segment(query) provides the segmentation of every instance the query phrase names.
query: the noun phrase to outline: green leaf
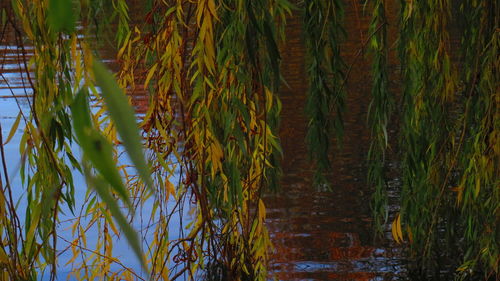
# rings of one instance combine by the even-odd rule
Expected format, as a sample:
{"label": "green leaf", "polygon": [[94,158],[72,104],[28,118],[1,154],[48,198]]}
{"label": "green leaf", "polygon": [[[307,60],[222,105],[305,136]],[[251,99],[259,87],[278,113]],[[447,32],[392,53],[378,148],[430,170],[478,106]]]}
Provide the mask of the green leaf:
{"label": "green leaf", "polygon": [[127,151],[140,176],[151,191],[154,191],[149,167],[144,157],[141,139],[138,132],[135,113],[122,89],[117,84],[113,76],[100,61],[94,60],[93,69],[97,85],[101,88],[103,97],[111,117],[122,140],[123,144]]}
{"label": "green leaf", "polygon": [[83,134],[84,128],[92,128],[92,124],[90,114],[90,110],[88,106],[87,98],[87,94],[85,90],[81,90],[75,97],[72,105],[71,106],[71,111],[73,119],[73,125],[77,138],[81,138],[79,134]]}
{"label": "green leaf", "polygon": [[54,32],[59,32],[64,31],[70,33],[75,30],[75,24],[76,20],[72,5],[72,0],[50,0],[49,4],[48,13],[48,21]]}
{"label": "green leaf", "polygon": [[263,29],[264,33],[263,33],[266,39],[266,44],[269,54],[269,59],[270,59],[274,77],[274,81],[275,85],[279,85],[280,77],[279,67],[280,63],[280,53],[277,45],[275,41],[273,33],[268,21],[264,21]]}
{"label": "green leaf", "polygon": [[76,96],[71,108],[73,118],[75,134],[84,153],[85,157],[89,159],[93,166],[114,189],[121,198],[130,206],[131,205],[127,189],[124,185],[120,174],[116,166],[116,162],[113,157],[113,149],[111,143],[97,130],[93,128],[90,117],[90,110],[88,106],[86,91],[81,90]]}
{"label": "green leaf", "polygon": [[125,235],[128,242],[141,264],[141,265],[146,272],[149,272],[143,257],[139,238],[136,231],[133,228],[128,222],[126,218],[122,213],[116,201],[113,197],[109,191],[109,185],[99,177],[95,177],[91,175],[89,171],[86,171],[86,175],[89,182],[110,210],[111,214]]}
{"label": "green leaf", "polygon": [[1,19],[0,22],[1,20],[1,25],[4,26],[7,20],[7,18],[6,9],[2,9],[0,19]]}

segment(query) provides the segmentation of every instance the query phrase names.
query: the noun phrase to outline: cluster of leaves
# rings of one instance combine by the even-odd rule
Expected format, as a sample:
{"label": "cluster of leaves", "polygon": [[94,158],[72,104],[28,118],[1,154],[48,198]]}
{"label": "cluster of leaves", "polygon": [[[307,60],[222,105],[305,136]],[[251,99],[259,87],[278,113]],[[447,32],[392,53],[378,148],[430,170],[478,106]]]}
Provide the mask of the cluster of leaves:
{"label": "cluster of leaves", "polygon": [[[56,279],[60,240],[67,239],[57,233],[62,211],[77,213],[71,226],[72,241],[64,241],[71,253],[72,275],[78,279],[142,279],[173,280],[183,276],[199,278],[201,268],[210,280],[266,280],[267,252],[271,246],[265,224],[265,206],[260,197],[264,188],[276,185],[279,175],[280,150],[277,132],[280,103],[277,93],[281,82],[279,44],[284,38],[285,17],[293,7],[285,0],[148,0],[144,22],[130,28],[128,7],[125,0],[36,1],[14,0],[0,13],[2,26],[11,25],[20,43],[25,37],[33,45],[34,56],[24,59],[23,68],[33,92],[29,115],[21,111],[8,137],[8,142],[23,119],[25,128],[20,144],[21,174],[26,192],[26,214],[21,222],[2,147],[0,153],[5,181],[0,178],[0,280],[37,280],[48,270],[51,279]],[[452,0],[424,0],[420,1],[401,1],[399,50],[404,85],[402,101],[401,140],[403,185],[401,195],[401,210],[392,224],[396,242],[408,241],[412,255],[420,269],[438,270],[441,248],[445,247],[450,258],[462,257],[455,266],[463,279],[475,271],[498,276],[499,255],[498,240],[500,127],[499,123],[498,60],[500,6],[494,1],[463,1],[461,11],[465,20],[462,43],[463,63],[457,68],[450,59],[449,30]],[[317,167],[316,184],[323,186],[327,181],[324,175],[329,168],[328,149],[332,131],[341,139],[343,128],[345,65],[339,53],[344,36],[342,1],[303,1],[310,87],[306,108],[310,118],[307,142]],[[387,221],[387,197],[384,173],[388,143],[387,128],[394,102],[388,90],[385,0],[369,1],[373,12],[368,43],[372,54],[373,95],[368,116],[373,141],[368,154],[368,181],[375,186],[374,202],[375,224]],[[117,80],[95,58],[88,38],[99,15],[111,15],[109,22],[116,22],[119,69]],[[137,132],[135,116],[122,89],[149,92],[149,106],[141,124],[151,167],[144,161],[141,140]],[[142,263],[143,273],[124,265],[114,254],[114,242],[123,234]],[[82,206],[76,204],[72,169],[84,174],[88,187]],[[151,207],[140,237],[131,225],[137,218],[136,209]],[[118,144],[123,145],[137,173],[121,162]],[[99,233],[94,245],[87,244],[87,235],[91,230]],[[74,152],[75,141],[83,152],[81,157]],[[185,207],[191,207],[190,216],[185,216]],[[172,231],[172,221],[177,221],[177,230]]]}
{"label": "cluster of leaves", "polygon": [[[0,255],[4,279],[39,279],[49,265],[51,279],[56,279],[59,249],[57,242],[64,239],[65,250],[71,250],[72,275],[78,279],[89,280],[100,278],[142,279],[141,274],[127,267],[114,257],[113,242],[123,233],[151,278],[170,280],[187,274],[193,279],[200,266],[210,274],[218,272],[221,278],[248,280],[266,280],[267,255],[270,244],[265,225],[265,206],[260,198],[263,188],[276,185],[279,177],[280,148],[276,135],[280,105],[276,95],[280,81],[278,40],[283,38],[283,23],[292,6],[286,1],[148,1],[144,24],[129,28],[128,6],[124,0],[114,0],[104,4],[99,1],[64,1],[56,0],[35,2],[13,0],[9,18],[20,39],[24,34],[35,49],[33,57],[25,60],[25,68],[33,93],[29,118],[21,114],[11,132],[15,132],[22,115],[26,128],[20,145],[23,161],[21,175],[27,187],[26,220],[20,223],[12,196],[3,196],[12,188],[8,182],[2,193],[2,214],[9,210],[2,222],[3,243]],[[95,59],[91,49],[90,32],[102,27],[92,24],[109,12],[117,23],[118,60],[122,63],[117,85],[110,73]],[[150,105],[142,123],[155,179],[142,157],[141,142],[134,127],[135,116],[121,89],[147,89],[150,94]],[[144,257],[140,240],[130,224],[135,218],[134,208],[147,205],[152,206],[146,230],[154,226],[153,234],[144,233],[147,249]],[[82,205],[75,205],[72,168],[85,175],[89,187]],[[72,241],[58,234],[59,214],[67,208],[75,217],[71,227]],[[121,158],[116,144],[123,144],[140,177],[133,175],[126,165],[119,165]],[[178,237],[170,240],[171,219],[180,219]],[[184,227],[183,207],[193,205],[188,225]],[[99,233],[94,246],[87,243],[88,231]],[[74,155],[75,141],[83,152],[80,163]],[[128,209],[128,217],[122,213],[122,208]],[[78,19],[81,29],[75,28]]]}
{"label": "cluster of leaves", "polygon": [[[25,124],[25,130],[20,143],[20,153],[22,157],[21,174],[26,190],[26,206],[25,221],[20,221],[12,193],[16,187],[10,186],[5,162],[3,163],[7,186],[2,186],[2,194],[0,204],[8,213],[2,213],[2,250],[1,248],[2,264],[5,269],[2,273],[2,280],[12,278],[18,280],[37,279],[37,272],[43,272],[48,265],[51,277],[55,279],[57,258],[56,251],[58,238],[57,221],[63,202],[73,211],[74,204],[74,187],[71,167],[79,167],[71,148],[71,142],[74,140],[68,107],[72,101],[72,82],[78,79],[83,79],[81,71],[73,74],[74,62],[71,57],[76,46],[76,36],[64,41],[58,32],[63,26],[48,24],[50,16],[46,17],[48,3],[31,5],[20,1],[14,1],[6,9],[8,17],[7,23],[14,27],[16,35],[22,43],[21,32],[15,23],[14,11],[19,18],[26,37],[39,43],[34,46],[34,55],[29,62],[26,58],[22,67],[28,76],[33,95],[30,105],[31,111],[29,116],[20,111],[18,119],[22,118]],[[29,18],[37,18],[41,21],[30,21]],[[11,132],[17,129],[18,122]],[[52,5],[50,11],[55,9]],[[34,269],[39,266],[39,271]]]}
{"label": "cluster of leaves", "polygon": [[372,209],[374,214],[374,225],[379,232],[382,231],[381,226],[387,222],[388,217],[388,213],[387,183],[385,177],[386,155],[386,150],[389,144],[389,137],[387,132],[394,101],[388,86],[388,62],[387,29],[386,8],[385,1],[381,0],[378,0],[369,2],[372,8],[372,19],[370,25],[370,32],[371,35],[369,47],[372,54],[372,73],[373,77],[372,94],[372,100],[369,106],[368,115],[368,122],[372,132],[372,140],[368,154],[368,169],[367,182],[375,187]]}
{"label": "cluster of leaves", "polygon": [[[419,250],[418,263],[428,261],[431,254],[431,249],[440,244],[437,228],[438,216],[434,215],[440,213],[446,216],[438,219],[451,220],[455,215],[455,211],[445,207],[442,189],[448,187],[443,181],[447,172],[447,156],[450,146],[449,140],[451,127],[446,117],[450,115],[451,102],[454,97],[457,86],[456,74],[450,66],[447,25],[451,6],[448,0],[436,2],[427,1],[417,5],[407,5],[403,8],[400,46],[404,80],[403,107],[402,143],[403,151],[403,181],[401,214],[402,222],[407,224],[407,234],[413,238],[412,247]],[[428,262],[429,270],[433,264]]]}
{"label": "cluster of leaves", "polygon": [[498,152],[499,135],[498,108],[498,72],[498,41],[499,5],[489,1],[464,1],[461,12],[466,20],[462,39],[463,63],[458,67],[451,62],[452,47],[450,46],[449,29],[452,10],[452,1],[440,1],[402,2],[400,18],[401,22],[399,44],[404,83],[401,140],[403,184],[401,198],[401,210],[392,226],[399,239],[408,238],[413,259],[422,275],[438,273],[442,265],[439,261],[447,258],[452,261],[462,277],[483,272],[485,276],[498,275],[499,256],[498,239],[498,214],[500,206]]}
{"label": "cluster of leaves", "polygon": [[[152,1],[146,17],[146,24],[139,26],[127,38],[119,53],[119,60],[123,62],[119,83],[136,90],[148,90],[151,102],[142,124],[149,148],[156,153],[152,160],[158,174],[167,175],[167,186],[171,186],[168,177],[172,175],[172,164],[177,163],[180,183],[174,196],[178,202],[190,197],[194,204],[194,218],[185,235],[167,245],[161,240],[151,243],[152,256],[162,255],[164,258],[151,262],[155,268],[166,259],[178,262],[171,249],[179,248],[183,255],[183,266],[172,276],[187,272],[191,275],[201,266],[212,279],[216,273],[231,280],[266,280],[267,255],[270,244],[264,223],[266,207],[260,198],[263,188],[276,184],[279,173],[280,148],[275,134],[280,106],[276,93],[280,82],[278,40],[282,35],[282,24],[291,7],[286,1],[210,1]],[[158,225],[159,229],[165,229],[168,219]],[[170,214],[182,211],[179,204]]]}
{"label": "cluster of leaves", "polygon": [[[119,197],[128,209],[132,207],[128,190],[117,167],[117,154],[110,141],[117,141],[109,134],[104,135],[100,128],[99,114],[91,114],[87,97],[89,90],[98,100],[105,98],[107,111],[112,118],[132,161],[142,179],[148,186],[152,186],[147,166],[142,154],[142,146],[135,122],[135,115],[125,96],[115,83],[113,77],[99,62],[95,61],[86,41],[76,33],[76,18],[80,14],[82,23],[90,21],[96,14],[94,2],[82,1],[77,8],[69,1],[52,0],[43,2],[23,1],[13,1],[6,9],[7,21],[3,24],[10,24],[16,35],[24,57],[22,63],[33,95],[29,102],[29,115],[21,110],[9,137],[16,131],[22,117],[25,128],[20,144],[21,164],[20,172],[25,188],[25,198],[15,198],[12,194],[15,187],[10,185],[5,157],[3,162],[6,185],[2,185],[0,204],[2,212],[0,262],[2,266],[1,280],[37,280],[50,276],[51,281],[57,278],[58,257],[62,246],[57,242],[66,239],[59,234],[60,214],[68,212],[74,215],[78,208],[82,208],[73,229],[74,241],[66,241],[74,253],[80,250],[80,257],[84,265],[84,274],[74,273],[86,280],[107,276],[106,270],[112,259],[107,243],[98,243],[94,249],[87,249],[85,231],[78,223],[88,215],[92,216],[92,221],[99,221],[98,231],[110,242],[110,237],[105,230],[110,226],[118,236],[115,221],[119,225],[137,256],[142,262],[142,252],[138,237],[120,210]],[[89,188],[86,197],[90,202],[83,211],[83,207],[75,204],[75,186],[73,180],[73,171],[78,171],[86,176]],[[34,47],[34,56],[27,58],[23,43],[25,36]],[[25,200],[24,222],[20,220],[18,203]],[[81,147],[83,154],[79,162],[75,153],[75,141]],[[91,252],[90,258],[83,252]],[[94,259],[96,254],[103,259]],[[102,90],[97,92],[95,84]],[[97,201],[96,194],[102,199]]]}
{"label": "cluster of leaves", "polygon": [[[482,272],[487,276],[499,275],[498,221],[500,205],[498,176],[499,172],[498,73],[498,48],[499,6],[491,1],[462,1],[460,15],[466,23],[458,29],[463,32],[461,48],[453,48],[449,37],[454,2],[446,0],[430,1],[400,1],[399,37],[398,44],[402,72],[401,125],[400,139],[402,185],[400,198],[401,209],[392,223],[392,234],[398,243],[408,241],[414,267],[426,278],[430,274],[439,273],[444,260],[452,261],[451,267],[458,268],[458,275],[464,277]],[[342,7],[340,1],[312,1],[305,1],[304,28],[308,54],[308,73],[310,84],[307,107],[309,118],[308,146],[317,166],[316,184],[326,181],[322,174],[329,168],[328,147],[331,140],[332,128],[336,128],[338,141],[342,126],[341,118],[344,107],[342,88],[344,81],[342,58],[339,49],[342,37]],[[372,98],[368,113],[368,124],[373,135],[368,155],[367,180],[374,188],[373,200],[374,222],[379,232],[389,217],[386,176],[386,151],[390,144],[387,129],[393,111],[395,98],[389,92],[386,0],[366,1],[372,13],[367,42],[372,56]],[[459,50],[463,52],[463,63],[452,62],[452,54],[458,57]]]}
{"label": "cluster of leaves", "polygon": [[465,23],[464,35],[462,39],[464,66],[461,72],[463,84],[461,91],[460,129],[455,131],[457,142],[453,143],[456,165],[457,169],[460,173],[456,179],[456,207],[459,209],[464,240],[464,249],[462,265],[458,269],[463,277],[467,277],[473,270],[482,271],[486,274],[498,277],[500,264],[500,248],[497,240],[500,235],[499,225],[500,199],[500,182],[499,178],[500,170],[500,98],[499,83],[500,79],[498,54],[500,47],[500,5],[494,2],[482,1],[467,1],[462,5],[461,10],[464,15]]}
{"label": "cluster of leaves", "polygon": [[306,106],[306,111],[309,117],[308,131],[306,139],[310,153],[311,159],[316,163],[315,186],[330,188],[325,174],[330,168],[330,162],[328,158],[329,146],[331,135],[335,132],[338,142],[341,143],[343,132],[343,113],[345,109],[344,72],[346,66],[340,54],[340,45],[346,34],[343,28],[343,21],[344,15],[343,2],[339,0],[329,1],[313,0],[304,2],[304,32],[308,55],[307,73],[309,78],[309,91]]}

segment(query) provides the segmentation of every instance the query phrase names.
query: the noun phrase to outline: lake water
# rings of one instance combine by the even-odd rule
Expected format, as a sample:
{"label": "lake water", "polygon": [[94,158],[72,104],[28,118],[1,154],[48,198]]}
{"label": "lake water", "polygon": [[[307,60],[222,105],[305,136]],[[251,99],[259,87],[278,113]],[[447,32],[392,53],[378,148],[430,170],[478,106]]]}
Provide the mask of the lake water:
{"label": "lake water", "polygon": [[[370,97],[371,80],[369,76],[370,62],[367,56],[357,54],[368,37],[367,31],[370,15],[363,15],[363,1],[354,1],[346,7],[346,27],[349,37],[341,49],[346,62],[353,65],[347,86],[347,113],[345,119],[345,134],[343,150],[337,150],[333,144],[331,156],[333,167],[330,177],[333,191],[329,192],[318,191],[312,187],[313,168],[309,162],[305,142],[307,119],[304,113],[304,107],[307,90],[304,62],[304,49],[299,15],[289,18],[286,47],[282,49],[284,76],[290,87],[283,87],[281,93],[283,107],[280,134],[284,154],[281,190],[276,194],[267,194],[265,198],[268,216],[267,223],[275,249],[273,253],[270,267],[271,275],[280,280],[404,280],[406,272],[405,261],[401,248],[393,243],[388,228],[383,239],[375,239],[371,222],[370,189],[366,183],[366,157],[369,144],[369,132],[366,125],[366,115]],[[7,136],[20,108],[28,113],[29,88],[24,84],[21,67],[21,51],[17,47],[12,33],[7,33],[0,43],[0,120],[3,136]],[[20,186],[18,145],[22,131],[21,126],[9,144],[5,146],[11,178],[14,186]],[[81,176],[75,175],[77,194],[82,195],[86,193]],[[123,242],[118,250],[124,256],[133,254]],[[391,75],[396,74],[397,64],[392,53],[390,64]],[[137,96],[133,98],[142,109],[147,99],[143,96]],[[396,8],[393,3],[388,20],[395,23]],[[395,25],[392,25],[389,38],[392,44],[395,40]],[[127,259],[127,266],[139,267],[135,259]],[[65,280],[67,268],[61,267],[61,280]],[[391,199],[396,203],[397,193],[391,191]],[[397,204],[392,204],[391,215],[398,209]],[[392,186],[398,186],[398,177],[391,181]],[[108,50],[110,60],[114,57],[113,50]],[[66,225],[62,224],[60,228],[63,233]],[[399,85],[391,84],[396,91]],[[31,50],[27,47],[28,57]]]}
{"label": "lake water", "polygon": [[[279,194],[266,196],[268,211],[268,225],[276,251],[271,268],[280,280],[405,280],[406,269],[404,256],[400,247],[393,243],[389,229],[386,229],[385,238],[380,240],[374,240],[370,206],[371,192],[366,183],[366,159],[369,146],[369,131],[366,124],[368,106],[371,98],[370,61],[365,55],[357,55],[367,37],[367,28],[370,18],[369,14],[363,15],[363,1],[350,1],[346,8],[346,30],[349,37],[341,49],[345,62],[349,65],[353,65],[346,88],[347,94],[347,112],[345,116],[345,130],[343,150],[337,149],[333,138],[331,157],[333,169],[329,177],[332,184],[332,192],[321,192],[312,187],[313,168],[308,159],[307,149],[304,141],[306,134],[307,119],[304,113],[304,108],[307,90],[304,61],[304,48],[300,18],[292,17],[288,22],[286,48],[283,48],[283,74],[290,88],[283,87],[281,94],[283,105],[280,134],[284,153],[282,186]],[[389,0],[388,5],[393,8],[388,13],[389,20],[395,22],[396,6]],[[390,71],[395,75],[398,65],[392,52],[390,63]],[[395,25],[391,26],[389,40],[395,42]],[[397,202],[397,193],[393,191],[390,194],[393,202]],[[395,176],[390,184],[397,187],[399,179]],[[391,213],[397,210],[398,206],[393,203]],[[392,84],[391,89],[397,90],[398,84]]]}

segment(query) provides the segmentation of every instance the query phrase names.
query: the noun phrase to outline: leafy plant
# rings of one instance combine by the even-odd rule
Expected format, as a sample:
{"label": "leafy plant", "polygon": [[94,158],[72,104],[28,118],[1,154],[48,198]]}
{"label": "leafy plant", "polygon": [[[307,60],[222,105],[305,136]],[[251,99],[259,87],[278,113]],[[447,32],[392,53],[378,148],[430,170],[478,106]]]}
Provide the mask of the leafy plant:
{"label": "leafy plant", "polygon": [[[348,72],[341,51],[346,34],[343,25],[345,0],[299,0],[297,8],[285,0],[148,0],[139,22],[131,22],[126,0],[35,1],[14,0],[1,7],[0,20],[2,31],[11,28],[19,45],[23,71],[32,96],[28,103],[29,112],[19,112],[5,141],[0,133],[1,178],[0,185],[0,280],[20,280],[57,279],[61,253],[68,253],[72,277],[81,280],[169,280],[182,279],[233,280],[267,280],[268,253],[272,247],[265,224],[266,208],[261,196],[266,189],[278,190],[281,154],[278,133],[280,109],[280,65],[287,17],[295,10],[302,12],[307,52],[307,74],[310,83],[306,108],[309,118],[307,141],[316,168],[315,185],[326,187],[332,134],[341,144]],[[376,227],[388,223],[386,171],[389,121],[394,114],[400,116],[399,155],[402,179],[400,209],[391,225],[395,242],[405,244],[419,278],[428,278],[439,270],[437,262],[446,257],[457,271],[455,277],[464,279],[483,274],[485,278],[498,277],[499,147],[498,89],[499,5],[494,1],[462,1],[459,12],[463,19],[460,63],[452,59],[455,52],[450,43],[450,28],[454,23],[453,0],[400,1],[398,46],[403,88],[402,98],[387,89],[391,77],[388,68],[387,15],[388,1],[375,0],[365,3],[372,13],[367,42],[371,57],[372,96],[367,118],[372,135],[367,166],[368,183],[374,187],[373,206]],[[3,144],[10,141],[18,128],[25,127],[20,143],[22,187],[13,187],[9,177]],[[107,31],[114,35],[118,71],[114,76],[99,59],[98,48]],[[141,269],[126,266],[116,251],[123,235],[141,263]],[[145,115],[137,115],[127,97],[138,92],[147,93],[149,100]],[[81,174],[86,178],[85,196],[75,199],[75,177]],[[71,239],[60,234],[63,214],[71,214]],[[33,57],[28,57],[23,41],[33,46]],[[15,188],[24,190],[22,199],[13,194]]]}

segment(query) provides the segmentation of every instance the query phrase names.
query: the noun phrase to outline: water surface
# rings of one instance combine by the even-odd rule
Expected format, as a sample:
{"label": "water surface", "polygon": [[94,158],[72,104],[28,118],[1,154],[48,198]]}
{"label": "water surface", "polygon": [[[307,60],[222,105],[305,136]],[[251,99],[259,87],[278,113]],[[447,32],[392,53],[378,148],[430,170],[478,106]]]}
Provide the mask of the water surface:
{"label": "water surface", "polygon": [[[405,262],[400,248],[391,242],[389,231],[384,239],[374,239],[370,208],[370,189],[366,183],[366,157],[369,144],[369,132],[366,126],[366,115],[370,97],[370,59],[359,52],[368,36],[367,31],[370,16],[362,14],[364,0],[347,5],[346,27],[349,37],[342,48],[344,59],[352,67],[347,86],[347,113],[345,119],[345,133],[343,150],[337,149],[333,138],[331,158],[333,165],[329,178],[332,184],[332,192],[319,191],[312,187],[313,168],[308,158],[305,142],[307,119],[304,113],[304,108],[308,82],[305,76],[305,52],[302,37],[300,13],[289,18],[287,29],[287,41],[283,49],[283,74],[290,87],[283,87],[280,93],[283,107],[280,134],[284,154],[283,165],[284,172],[280,191],[276,194],[267,194],[265,198],[268,216],[267,224],[274,246],[270,267],[271,277],[280,280],[392,280],[405,279]],[[27,113],[30,92],[24,72],[23,55],[29,57],[33,50],[27,45],[24,50],[19,48],[13,31],[9,30],[0,42],[0,119],[3,136],[7,135],[21,107]],[[21,184],[18,174],[19,162],[18,146],[23,128],[20,127],[11,142],[5,146],[11,174],[15,184]],[[134,93],[133,100],[142,113],[147,105],[147,97],[144,93]],[[83,177],[76,176],[79,195],[85,194]],[[109,47],[104,52],[109,60],[114,58],[115,50]],[[395,21],[396,8],[393,4],[388,19]],[[125,245],[121,250],[123,256],[130,255],[131,251]],[[396,72],[397,63],[391,58],[391,71]],[[395,32],[393,27],[389,38],[394,42]],[[130,267],[138,267],[137,263],[130,261]],[[395,204],[391,206],[392,212],[398,209]],[[391,183],[398,185],[396,177]],[[393,198],[397,198],[397,193],[392,193]],[[393,89],[397,89],[398,85],[393,84]],[[65,274],[60,278],[65,279]]]}
{"label": "water surface", "polygon": [[[368,106],[371,98],[370,59],[361,51],[369,35],[367,33],[370,15],[362,12],[364,1],[350,1],[346,8],[346,20],[345,25],[348,37],[342,46],[341,51],[345,62],[352,67],[346,87],[347,97],[347,112],[345,116],[345,132],[342,149],[337,149],[336,140],[332,139],[330,158],[332,162],[332,172],[328,175],[332,188],[331,192],[320,192],[312,186],[313,168],[309,160],[306,146],[304,142],[307,130],[307,118],[304,113],[308,82],[305,76],[305,53],[300,15],[297,14],[289,19],[287,29],[287,41],[283,49],[283,74],[290,87],[282,87],[281,96],[283,106],[280,133],[284,154],[281,190],[278,194],[265,196],[268,209],[268,225],[275,248],[272,258],[271,270],[278,280],[404,280],[406,271],[404,258],[401,249],[393,243],[388,228],[383,239],[374,239],[370,207],[371,191],[366,182],[366,160],[370,137],[366,123]],[[392,0],[387,2],[392,7],[388,13],[389,20],[395,20],[396,8]],[[396,74],[397,62],[391,52],[390,71]],[[394,24],[390,30],[389,40],[394,42],[396,34]],[[398,84],[391,84],[392,91],[397,91]],[[394,178],[391,182],[393,186],[398,184],[398,179]],[[398,205],[392,204],[391,209],[393,214]],[[398,195],[392,191],[391,195],[395,200]]]}

